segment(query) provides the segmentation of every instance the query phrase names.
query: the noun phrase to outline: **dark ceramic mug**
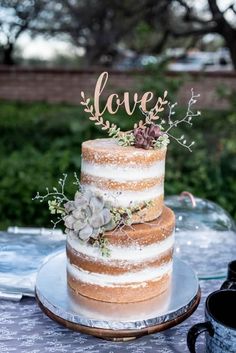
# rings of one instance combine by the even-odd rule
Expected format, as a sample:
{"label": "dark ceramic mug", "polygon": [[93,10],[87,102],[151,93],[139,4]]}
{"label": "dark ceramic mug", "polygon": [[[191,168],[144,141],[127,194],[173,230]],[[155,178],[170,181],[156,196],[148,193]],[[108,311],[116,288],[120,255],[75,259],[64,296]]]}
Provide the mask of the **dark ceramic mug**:
{"label": "dark ceramic mug", "polygon": [[209,295],[206,301],[205,308],[205,316],[206,322],[194,325],[188,332],[187,340],[188,348],[191,353],[196,353],[196,340],[199,335],[204,332],[206,333],[206,353],[236,353],[236,290],[219,290]]}
{"label": "dark ceramic mug", "polygon": [[227,280],[222,284],[221,289],[236,289],[236,260],[233,261],[228,264]]}

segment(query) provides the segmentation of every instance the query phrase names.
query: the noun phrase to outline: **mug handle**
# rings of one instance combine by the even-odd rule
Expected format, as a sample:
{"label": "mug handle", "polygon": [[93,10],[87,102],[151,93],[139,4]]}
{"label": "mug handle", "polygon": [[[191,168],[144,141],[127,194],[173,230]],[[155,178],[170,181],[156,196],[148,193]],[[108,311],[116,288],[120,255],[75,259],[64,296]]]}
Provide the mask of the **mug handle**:
{"label": "mug handle", "polygon": [[234,281],[226,280],[222,285],[220,289],[222,290],[227,289],[236,289],[236,281]]}
{"label": "mug handle", "polygon": [[207,322],[203,323],[199,323],[191,327],[189,331],[188,330],[187,340],[187,344],[190,352],[192,353],[196,353],[195,344],[196,346],[196,341],[199,335],[204,332],[208,332],[209,335],[212,336],[214,335],[214,331],[212,326],[210,322]]}

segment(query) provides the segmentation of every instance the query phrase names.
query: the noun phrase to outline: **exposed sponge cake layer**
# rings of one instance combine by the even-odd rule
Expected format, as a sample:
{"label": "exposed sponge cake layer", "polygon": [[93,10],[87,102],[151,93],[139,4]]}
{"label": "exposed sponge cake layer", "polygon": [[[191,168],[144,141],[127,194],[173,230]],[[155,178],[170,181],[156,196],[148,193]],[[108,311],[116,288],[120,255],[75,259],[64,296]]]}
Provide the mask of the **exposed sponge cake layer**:
{"label": "exposed sponge cake layer", "polygon": [[153,280],[136,283],[119,285],[113,286],[102,286],[81,281],[78,277],[77,279],[68,269],[67,275],[68,279],[68,283],[74,292],[84,296],[90,298],[97,300],[106,302],[125,303],[129,303],[143,301],[157,296],[168,290],[171,282],[171,271],[167,272],[160,277],[153,279]]}
{"label": "exposed sponge cake layer", "polygon": [[[104,139],[89,140],[82,143],[82,147],[83,159],[90,162],[94,163],[98,162],[100,164],[108,164],[117,165],[115,164],[133,166],[141,164],[146,165],[151,165],[157,161],[161,161],[165,159],[166,149],[164,148],[155,150],[151,149],[146,150],[141,148],[136,148],[132,146],[121,146],[117,143],[115,139],[111,138]],[[117,157],[114,159],[114,155]]]}
{"label": "exposed sponge cake layer", "polygon": [[131,191],[140,191],[152,188],[158,185],[163,185],[164,177],[164,176],[153,178],[145,178],[147,179],[142,178],[141,180],[121,181],[117,181],[116,179],[108,179],[106,175],[106,177],[99,177],[87,174],[81,173],[81,183],[83,184],[92,185],[96,183],[97,186],[102,189],[111,191],[114,190],[120,189],[120,191],[128,190]]}
{"label": "exposed sponge cake layer", "polygon": [[[83,254],[78,253],[67,244],[67,255],[70,260],[70,263],[76,267],[91,273],[100,273],[116,275],[127,273],[127,271],[132,272],[140,271],[143,267],[143,260],[138,259],[137,261],[123,260],[119,260],[101,261],[97,261],[96,258],[92,258],[86,255],[81,255]],[[160,266],[164,263],[171,261],[173,256],[173,247],[169,247],[169,249],[163,252],[159,255],[151,256],[147,254],[145,265],[150,268],[154,268]],[[138,252],[136,249],[136,253]]]}
{"label": "exposed sponge cake layer", "polygon": [[[109,246],[113,252],[113,256],[115,256],[114,247],[122,247],[122,254],[124,254],[124,248],[135,247],[135,248],[150,245],[150,250],[152,249],[151,245],[157,245],[160,250],[160,242],[168,238],[173,233],[175,224],[175,216],[172,210],[166,207],[164,207],[162,214],[159,218],[144,224],[137,224],[130,226],[132,227],[127,226],[109,231],[105,232],[105,236],[109,242]],[[85,243],[79,242],[77,237],[69,235],[67,240],[72,246],[76,250],[82,253],[91,255],[97,258],[99,257],[99,253],[96,247],[92,247]],[[137,254],[130,253],[129,257],[133,256],[135,258]],[[156,252],[158,250],[153,248],[152,251]],[[101,254],[100,257],[104,259]]]}
{"label": "exposed sponge cake layer", "polygon": [[169,282],[172,271],[172,264],[174,244],[174,228],[175,218],[173,212],[165,206],[162,216],[157,220],[144,224],[137,224],[114,231],[105,232],[105,236],[109,242],[108,246],[111,252],[109,257],[102,256],[99,249],[87,243],[83,243],[74,235],[69,234],[67,238],[67,254],[68,262],[67,266],[68,284],[75,292],[88,297],[103,301],[120,302],[133,302],[148,299],[165,291]]}
{"label": "exposed sponge cake layer", "polygon": [[84,142],[82,145],[81,183],[84,188],[92,191],[103,196],[105,200],[110,202],[115,207],[121,207],[123,208],[140,206],[142,210],[138,211],[132,219],[132,223],[146,222],[150,221],[158,217],[161,213],[163,208],[164,188],[165,161],[166,149],[151,150],[147,150],[136,148],[132,146],[128,147],[120,146],[115,139],[98,139]]}
{"label": "exposed sponge cake layer", "polygon": [[99,301],[80,295],[74,291],[69,288],[68,293],[70,296],[70,305],[74,311],[78,312],[85,316],[89,317],[93,317],[94,319],[106,321],[140,321],[140,317],[144,320],[151,319],[154,317],[154,311],[160,315],[164,314],[168,308],[170,303],[171,297],[171,286],[169,286],[168,290],[154,298],[145,301],[141,301],[134,303],[126,303],[128,304],[120,303],[112,303]]}

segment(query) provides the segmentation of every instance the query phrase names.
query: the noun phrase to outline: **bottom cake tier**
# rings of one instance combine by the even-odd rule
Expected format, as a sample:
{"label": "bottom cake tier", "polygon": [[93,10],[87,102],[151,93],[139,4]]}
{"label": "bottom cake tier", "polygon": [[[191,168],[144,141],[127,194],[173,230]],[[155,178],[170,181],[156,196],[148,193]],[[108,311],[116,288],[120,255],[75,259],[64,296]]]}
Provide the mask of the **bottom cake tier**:
{"label": "bottom cake tier", "polygon": [[104,233],[109,243],[108,247],[111,253],[109,257],[102,256],[99,249],[87,243],[82,243],[75,235],[68,235],[67,240],[67,276],[68,284],[74,292],[87,297],[101,301],[119,303],[126,303],[142,301],[156,296],[164,292],[169,288],[171,280],[174,243],[174,233],[175,217],[173,212],[169,208],[165,207],[161,216],[156,220],[143,224],[135,224],[130,227]]}

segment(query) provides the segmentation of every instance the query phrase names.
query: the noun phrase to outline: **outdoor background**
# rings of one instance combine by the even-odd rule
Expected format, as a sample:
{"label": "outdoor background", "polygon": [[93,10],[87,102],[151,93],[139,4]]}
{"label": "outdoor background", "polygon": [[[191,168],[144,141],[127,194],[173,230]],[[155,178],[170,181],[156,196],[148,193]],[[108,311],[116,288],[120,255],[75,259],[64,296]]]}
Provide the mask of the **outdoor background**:
{"label": "outdoor background", "polygon": [[[69,176],[68,192],[71,196],[74,190],[72,182],[73,172],[80,172],[81,141],[107,135],[91,123],[80,105],[80,91],[84,90],[87,96],[93,96],[93,89],[99,74],[104,71],[109,71],[109,83],[107,93],[116,92],[122,94],[125,90],[140,92],[150,90],[160,97],[167,88],[171,102],[178,101],[177,116],[182,116],[185,112],[192,88],[201,95],[195,107],[203,112],[192,129],[185,128],[184,133],[196,142],[191,153],[172,142],[168,150],[165,185],[165,195],[178,194],[184,190],[219,203],[236,219],[236,184],[235,180],[236,162],[236,2],[224,0],[183,1],[179,0],[102,0],[20,0],[0,0],[0,127],[1,138],[0,151],[0,230],[10,225],[43,227],[50,225],[50,216],[46,206],[31,200],[37,191],[43,192],[46,187],[53,187],[64,172]],[[118,114],[107,118],[118,123],[125,130],[132,124],[120,109]],[[138,121],[141,113],[136,111]]]}

